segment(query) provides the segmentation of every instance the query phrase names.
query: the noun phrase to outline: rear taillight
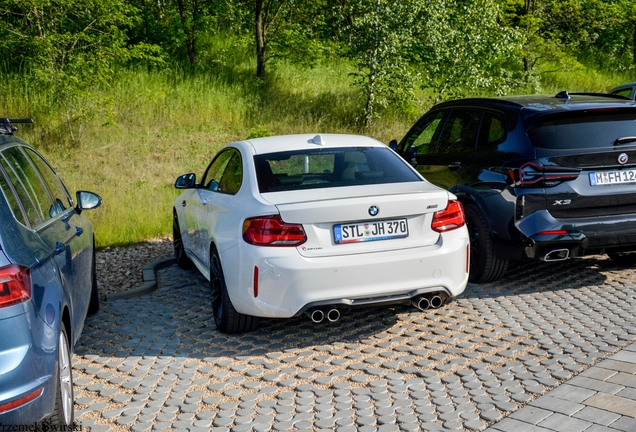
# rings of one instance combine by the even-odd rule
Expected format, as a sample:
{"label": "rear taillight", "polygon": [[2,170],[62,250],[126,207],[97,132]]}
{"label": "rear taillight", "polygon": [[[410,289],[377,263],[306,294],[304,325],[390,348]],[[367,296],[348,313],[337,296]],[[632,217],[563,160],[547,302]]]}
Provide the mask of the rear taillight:
{"label": "rear taillight", "polygon": [[0,308],[6,307],[24,302],[31,298],[31,286],[30,269],[26,267],[18,265],[10,265],[0,268]]}
{"label": "rear taillight", "polygon": [[565,230],[548,230],[546,231],[542,231],[537,233],[537,234],[542,235],[567,235],[569,231]]}
{"label": "rear taillight", "polygon": [[461,202],[455,200],[451,200],[445,209],[434,213],[433,220],[431,226],[434,231],[441,232],[447,232],[461,227],[465,225],[465,216]]}
{"label": "rear taillight", "polygon": [[0,413],[3,413],[9,411],[26,404],[39,397],[43,392],[43,388],[40,388],[16,400],[0,405]]}
{"label": "rear taillight", "polygon": [[246,219],[243,224],[243,239],[250,244],[260,246],[298,246],[304,243],[307,239],[302,225],[285,223],[278,214],[270,216],[265,216]]}
{"label": "rear taillight", "polygon": [[524,187],[550,187],[555,186],[564,181],[576,179],[578,177],[581,170],[576,168],[556,167],[552,166],[546,167],[534,162],[529,162],[517,169],[510,169],[509,174],[515,185]]}

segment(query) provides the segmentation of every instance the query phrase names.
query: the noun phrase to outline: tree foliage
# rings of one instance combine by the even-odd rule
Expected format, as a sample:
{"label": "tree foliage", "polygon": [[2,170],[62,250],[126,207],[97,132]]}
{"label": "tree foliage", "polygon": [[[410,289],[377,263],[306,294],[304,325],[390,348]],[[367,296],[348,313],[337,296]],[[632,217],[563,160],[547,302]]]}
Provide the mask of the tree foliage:
{"label": "tree foliage", "polygon": [[125,31],[133,22],[136,12],[121,0],[0,0],[1,19],[0,24],[0,49],[7,54],[5,67],[22,72],[39,84],[39,88],[45,89],[63,107],[72,142],[80,140],[82,121],[108,105],[108,101],[100,100],[94,91],[97,86],[108,86],[113,75],[113,68],[117,62],[125,62],[133,56],[149,51],[143,42],[133,49],[128,47]]}
{"label": "tree foliage", "polygon": [[209,48],[209,41],[217,34],[229,34],[241,41],[250,40],[256,69],[253,77],[266,78],[266,65],[281,61],[296,62],[307,68],[319,61],[346,61],[354,67],[352,83],[364,98],[360,120],[366,126],[387,107],[409,104],[422,89],[434,102],[478,93],[500,94],[528,88],[548,74],[580,66],[582,61],[613,70],[636,70],[636,3],[632,0],[356,0],[110,0],[0,0],[0,51],[4,73],[21,73],[52,95],[62,108],[74,141],[80,138],[82,121],[109,107],[108,99],[99,100],[95,89],[110,87],[116,67],[176,68],[198,74],[213,73],[225,60]]}
{"label": "tree foliage", "polygon": [[422,67],[423,77],[422,86],[432,90],[434,103],[483,91],[498,94],[506,93],[519,84],[519,69],[521,46],[521,33],[517,28],[501,26],[502,10],[494,0],[438,0],[434,2],[428,2],[422,11],[415,53],[415,58]]}
{"label": "tree foliage", "polygon": [[408,0],[362,0],[344,5],[344,15],[348,16],[350,21],[347,28],[350,43],[349,48],[345,51],[347,56],[354,60],[357,69],[353,74],[355,84],[365,93],[366,103],[364,109],[364,125],[368,126],[376,112],[375,105],[384,106],[391,102],[401,102],[411,98],[414,85],[418,75],[416,69],[410,67],[409,57],[415,42],[414,31],[421,2]]}

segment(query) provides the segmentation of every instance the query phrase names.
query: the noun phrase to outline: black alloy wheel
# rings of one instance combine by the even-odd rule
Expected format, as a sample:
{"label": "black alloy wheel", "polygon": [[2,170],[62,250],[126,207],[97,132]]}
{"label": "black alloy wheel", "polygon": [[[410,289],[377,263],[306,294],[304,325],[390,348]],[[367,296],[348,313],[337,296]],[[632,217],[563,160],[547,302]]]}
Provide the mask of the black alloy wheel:
{"label": "black alloy wheel", "polygon": [[193,262],[188,258],[185,252],[178,219],[176,212],[177,211],[173,211],[173,245],[175,256],[176,261],[179,267],[183,269],[192,269],[194,266]]}
{"label": "black alloy wheel", "polygon": [[502,259],[496,256],[494,252],[494,245],[487,221],[486,220],[479,209],[474,204],[467,204],[464,206],[467,228],[469,233],[470,245],[470,267],[469,282],[479,283],[495,281],[501,278],[507,269],[508,264],[508,260]]}
{"label": "black alloy wheel", "polygon": [[236,311],[233,306],[229,296],[222,269],[220,257],[215,247],[213,247],[210,254],[210,279],[212,299],[212,307],[216,324],[219,331],[223,333],[230,334],[248,332],[256,330],[260,321],[259,317],[242,314]]}

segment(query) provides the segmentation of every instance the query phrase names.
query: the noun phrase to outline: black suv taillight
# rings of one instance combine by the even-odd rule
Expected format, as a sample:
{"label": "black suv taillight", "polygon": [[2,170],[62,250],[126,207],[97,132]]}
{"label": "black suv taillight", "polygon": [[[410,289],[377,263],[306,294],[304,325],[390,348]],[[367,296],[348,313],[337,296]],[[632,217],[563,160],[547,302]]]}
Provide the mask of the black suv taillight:
{"label": "black suv taillight", "polygon": [[512,179],[515,186],[528,187],[553,187],[564,181],[573,180],[577,178],[582,170],[575,168],[558,167],[552,166],[547,167],[535,162],[529,162],[516,169],[510,169],[509,174]]}

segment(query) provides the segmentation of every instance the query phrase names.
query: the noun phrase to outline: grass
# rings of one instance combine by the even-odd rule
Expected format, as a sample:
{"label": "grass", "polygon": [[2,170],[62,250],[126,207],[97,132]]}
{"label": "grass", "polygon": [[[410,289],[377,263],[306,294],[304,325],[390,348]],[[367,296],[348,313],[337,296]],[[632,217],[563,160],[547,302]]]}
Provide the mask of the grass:
{"label": "grass", "polygon": [[[4,77],[5,84],[0,100],[6,115],[13,117],[32,117],[37,122],[32,126],[22,126],[18,135],[38,148],[59,172],[71,192],[82,189],[94,191],[103,197],[103,207],[87,213],[95,223],[97,247],[131,244],[153,238],[171,236],[172,201],[180,194],[172,185],[178,175],[189,172],[201,174],[215,153],[226,144],[239,139],[275,134],[333,132],[366,134],[387,143],[394,138],[401,138],[420,114],[427,108],[425,101],[409,111],[389,110],[367,130],[359,128],[358,116],[365,100],[350,85],[348,64],[322,65],[311,68],[281,63],[269,69],[270,78],[263,82],[253,79],[254,65],[247,47],[235,50],[226,40],[220,39],[213,45],[217,51],[208,70],[193,76],[175,71],[122,70],[117,72],[109,94],[114,100],[112,121],[98,116],[85,124],[80,144],[72,145],[59,108],[54,99],[31,87],[19,76]],[[601,73],[584,69],[571,72],[546,74],[541,81],[543,93],[553,93],[565,89],[572,91],[604,91],[622,82],[632,81],[634,77],[613,73]]]}

